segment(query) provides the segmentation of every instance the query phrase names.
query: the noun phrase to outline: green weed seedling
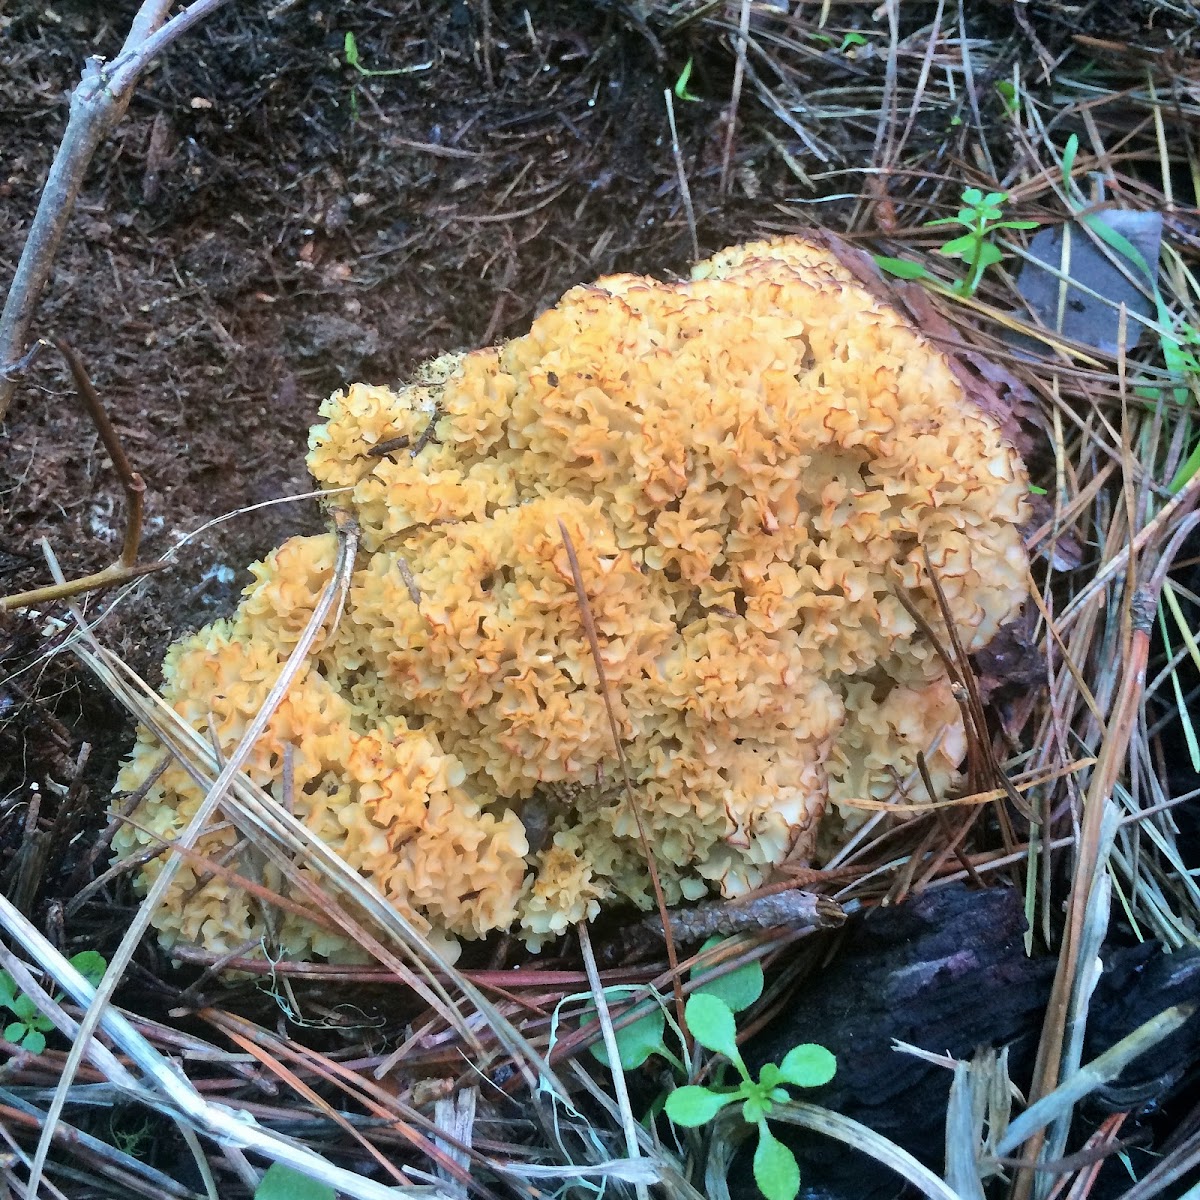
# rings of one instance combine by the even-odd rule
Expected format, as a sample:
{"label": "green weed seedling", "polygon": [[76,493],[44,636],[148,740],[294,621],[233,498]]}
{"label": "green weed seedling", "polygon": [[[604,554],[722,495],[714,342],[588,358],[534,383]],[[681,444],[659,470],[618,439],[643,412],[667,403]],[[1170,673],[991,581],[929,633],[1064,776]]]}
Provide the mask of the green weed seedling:
{"label": "green weed seedling", "polygon": [[[347,31],[343,43],[343,56],[346,64],[352,68],[364,79],[368,79],[410,74],[428,69],[433,66],[432,60],[421,64],[389,69],[368,68],[362,61],[354,32]],[[356,121],[358,116],[358,95],[356,86],[351,88],[350,99],[351,115]]]}
{"label": "green weed seedling", "polygon": [[[16,1019],[7,1024],[3,1032],[4,1039],[34,1054],[39,1054],[46,1049],[46,1036],[54,1027],[52,1021],[38,1010],[31,998],[18,989],[12,976],[6,971],[0,971],[0,1004],[12,1013]],[[104,975],[107,964],[103,956],[95,951],[88,950],[75,954],[69,961],[94,987]],[[61,994],[55,997],[59,1002],[63,998]]]}
{"label": "green weed seedling", "polygon": [[[695,988],[685,1007],[686,1022],[695,1040],[705,1048],[725,1056],[740,1074],[742,1081],[733,1087],[688,1085],[675,1088],[652,1104],[644,1120],[651,1121],[663,1110],[672,1122],[681,1128],[705,1125],[725,1106],[741,1102],[743,1119],[759,1131],[753,1171],[758,1188],[768,1200],[793,1200],[798,1195],[800,1176],[795,1157],[771,1132],[766,1122],[775,1104],[791,1100],[785,1086],[815,1087],[830,1081],[837,1067],[833,1054],[817,1044],[795,1046],[780,1064],[764,1064],[757,1081],[752,1079],[737,1048],[735,1014],[752,1006],[763,993],[764,979],[760,963],[754,961],[721,975],[716,968],[695,968],[689,976]],[[682,1046],[682,1035],[659,998],[641,1003],[636,1019],[614,1030],[621,1067],[627,1072],[642,1066],[652,1054],[664,1058],[683,1079],[688,1068],[664,1041],[669,1023]],[[606,999],[618,999],[622,993],[640,990],[632,986],[606,988]],[[590,1053],[607,1066],[610,1060],[602,1044],[594,1044]],[[594,1009],[582,1016],[581,1027],[597,1020]],[[702,952],[715,948],[723,940],[716,936],[705,943]]]}
{"label": "green weed seedling", "polygon": [[943,244],[938,252],[944,256],[962,259],[968,269],[967,276],[954,285],[954,290],[961,295],[974,295],[986,269],[1002,260],[1003,252],[991,239],[996,231],[1006,229],[1029,229],[1038,226],[1036,221],[1003,219],[1003,206],[1008,200],[1008,192],[982,193],[978,188],[967,188],[962,194],[963,206],[955,216],[927,222],[928,227],[958,225],[967,229],[966,233]]}
{"label": "green weed seedling", "polygon": [[[944,256],[961,259],[967,267],[967,275],[953,284],[952,289],[957,295],[974,296],[987,268],[1001,261],[1004,254],[991,238],[998,230],[1035,228],[1039,222],[1024,220],[1004,220],[1003,207],[1009,199],[1007,192],[984,193],[976,188],[967,188],[962,194],[962,207],[955,216],[927,222],[927,227],[957,225],[965,228],[967,232],[944,243],[937,251]],[[924,279],[936,282],[936,277],[920,264],[901,259],[876,255],[875,262],[880,268],[897,277],[907,279]]]}
{"label": "green weed seedling", "polygon": [[667,1098],[664,1111],[671,1121],[680,1127],[696,1127],[710,1123],[725,1106],[741,1102],[743,1120],[758,1129],[758,1140],[753,1159],[754,1182],[767,1200],[793,1200],[799,1194],[800,1172],[793,1152],[774,1137],[766,1121],[776,1104],[791,1101],[785,1086],[818,1087],[832,1079],[836,1070],[836,1060],[828,1050],[818,1044],[800,1044],[788,1052],[780,1064],[764,1063],[757,1081],[752,1078],[737,1048],[735,1016],[724,1001],[713,995],[695,994],[687,1001],[685,1015],[689,1030],[700,1045],[727,1058],[742,1078],[733,1088],[714,1088],[691,1084],[675,1089]]}

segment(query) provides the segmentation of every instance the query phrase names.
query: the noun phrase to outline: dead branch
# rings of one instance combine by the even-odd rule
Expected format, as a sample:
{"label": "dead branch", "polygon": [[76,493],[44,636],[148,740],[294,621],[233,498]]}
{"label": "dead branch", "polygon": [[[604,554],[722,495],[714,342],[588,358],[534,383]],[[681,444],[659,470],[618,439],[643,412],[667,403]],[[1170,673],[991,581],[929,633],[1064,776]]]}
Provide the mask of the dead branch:
{"label": "dead branch", "polygon": [[98,147],[124,116],[138,80],[153,59],[190,28],[223,5],[227,0],[197,0],[167,22],[173,0],[145,0],[133,21],[119,56],[108,66],[98,57],[87,58],[80,82],[72,94],[67,127],[56,154],[0,318],[0,422],[5,418],[17,378],[16,361],[22,357],[36,306],[50,276],[60,243],[87,169]]}
{"label": "dead branch", "polygon": [[31,364],[45,345],[54,344],[68,364],[78,392],[85,405],[117,473],[126,497],[126,525],[120,558],[101,571],[62,583],[58,583],[0,598],[0,613],[69,597],[121,584],[167,566],[161,562],[139,564],[137,560],[142,528],[145,483],[140,474],[133,470],[114,427],[79,357],[66,341],[57,338],[50,342],[40,340],[22,360],[25,365]]}

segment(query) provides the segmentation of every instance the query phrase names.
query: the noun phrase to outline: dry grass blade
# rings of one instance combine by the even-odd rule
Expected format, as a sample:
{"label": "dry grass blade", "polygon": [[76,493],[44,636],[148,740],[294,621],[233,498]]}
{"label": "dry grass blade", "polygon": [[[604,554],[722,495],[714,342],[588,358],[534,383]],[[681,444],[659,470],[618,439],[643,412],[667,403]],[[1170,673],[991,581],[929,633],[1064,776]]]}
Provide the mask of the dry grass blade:
{"label": "dry grass blade", "polygon": [[1153,1018],[1126,1036],[1092,1062],[1077,1070],[1054,1092],[1033,1104],[1011,1122],[1006,1133],[996,1146],[996,1153],[1001,1156],[1011,1153],[1038,1131],[1067,1111],[1080,1099],[1121,1073],[1127,1065],[1181,1027],[1197,1011],[1194,1004],[1174,1006]]}
{"label": "dry grass blade", "polygon": [[[580,921],[577,926],[577,932],[606,1052],[609,1060],[617,1105],[625,1138],[627,1155],[633,1161],[639,1157],[637,1124],[632,1112],[619,1049],[604,990],[601,984],[586,924]],[[645,1183],[636,1184],[639,1200],[648,1200],[649,1193]]]}
{"label": "dry grass blade", "polygon": [[[329,1163],[302,1145],[260,1128],[256,1123],[224,1105],[207,1101],[188,1083],[169,1059],[157,1051],[114,1006],[97,1004],[98,991],[1,895],[0,918],[9,933],[88,1014],[97,1014],[98,1026],[149,1080],[151,1086],[137,1085],[129,1094],[133,1100],[170,1113],[174,1119],[185,1121],[199,1132],[226,1145],[253,1151],[327,1184],[358,1200],[436,1200],[424,1189],[405,1192],[375,1182]],[[48,1111],[42,1140],[55,1129],[61,1119]],[[86,1047],[90,1039],[78,1035],[73,1047]]]}

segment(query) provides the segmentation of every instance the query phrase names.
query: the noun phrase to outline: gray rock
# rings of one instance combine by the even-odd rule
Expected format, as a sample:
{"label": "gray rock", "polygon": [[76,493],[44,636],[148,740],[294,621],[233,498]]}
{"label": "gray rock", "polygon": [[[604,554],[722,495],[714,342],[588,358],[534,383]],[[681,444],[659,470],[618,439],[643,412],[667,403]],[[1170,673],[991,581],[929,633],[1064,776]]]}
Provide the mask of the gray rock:
{"label": "gray rock", "polygon": [[[1062,272],[1064,239],[1070,236],[1070,255],[1066,271],[1069,278],[1105,299],[1099,299],[1078,287],[1067,285],[1060,332],[1066,337],[1113,355],[1118,354],[1119,304],[1124,303],[1128,312],[1125,345],[1126,352],[1135,346],[1145,329],[1133,314],[1153,320],[1156,310],[1151,298],[1126,278],[1078,221],[1040,230],[1032,240],[1028,251],[1037,262],[1025,261],[1017,281],[1018,290],[1048,329],[1058,330],[1060,281],[1053,272]],[[1113,209],[1097,213],[1093,216],[1133,244],[1151,270],[1150,277],[1134,262],[1125,262],[1131,275],[1144,281],[1151,295],[1156,286],[1163,217],[1159,213]],[[1012,335],[1014,343],[1033,348],[1037,343],[1021,335]]]}

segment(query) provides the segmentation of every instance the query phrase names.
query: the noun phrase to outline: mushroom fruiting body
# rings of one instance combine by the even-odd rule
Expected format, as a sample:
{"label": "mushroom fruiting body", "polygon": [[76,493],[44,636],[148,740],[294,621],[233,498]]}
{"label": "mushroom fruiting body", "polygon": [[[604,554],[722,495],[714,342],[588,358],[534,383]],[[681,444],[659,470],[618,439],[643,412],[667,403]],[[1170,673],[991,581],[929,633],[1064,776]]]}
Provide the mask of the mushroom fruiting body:
{"label": "mushroom fruiting body", "polygon": [[[942,661],[896,595],[903,589],[935,629],[944,629],[923,564],[927,553],[967,650],[981,648],[1026,598],[1025,469],[995,422],[965,397],[946,359],[821,248],[789,240],[736,247],[700,264],[686,283],[620,275],[572,289],[523,336],[497,347],[438,359],[398,391],[358,384],[328,400],[311,435],[310,470],[358,520],[363,544],[345,610],[259,741],[246,774],[281,797],[285,747],[291,745],[293,811],[396,904],[435,933],[470,938],[513,926],[534,947],[610,902],[650,903],[645,851],[624,789],[562,529],[576,553],[643,825],[669,902],[759,886],[782,861],[809,858],[826,808],[850,814],[856,799],[896,797],[924,752],[935,788],[952,786],[966,746],[958,707]],[[177,643],[166,660],[164,694],[197,730],[228,752],[263,700],[331,575],[335,538],[292,538],[259,565],[235,615]],[[271,922],[238,888],[185,870],[156,918],[163,935],[225,950],[267,934],[289,955],[348,953],[344,939],[288,914]],[[201,793],[175,765],[154,784],[114,844],[121,857],[182,830]],[[160,753],[144,729],[117,786],[132,790],[145,780]],[[201,843],[215,857],[238,841],[228,826]]]}

